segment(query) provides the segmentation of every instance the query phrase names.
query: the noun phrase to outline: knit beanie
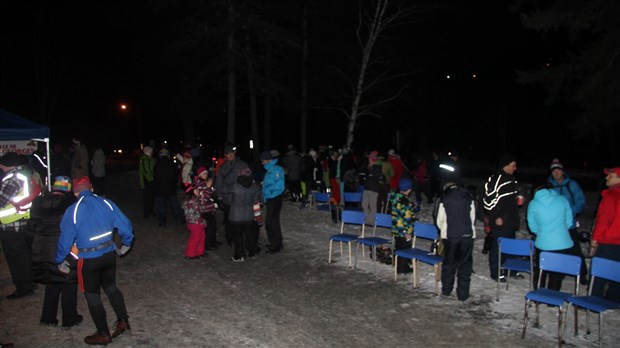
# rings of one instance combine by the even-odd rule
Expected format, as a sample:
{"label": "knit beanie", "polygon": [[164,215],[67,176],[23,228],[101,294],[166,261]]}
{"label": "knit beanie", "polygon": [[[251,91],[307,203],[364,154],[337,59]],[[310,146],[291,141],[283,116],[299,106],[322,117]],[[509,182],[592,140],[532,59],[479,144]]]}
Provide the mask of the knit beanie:
{"label": "knit beanie", "polygon": [[71,180],[69,177],[65,176],[57,176],[55,179],[52,189],[52,191],[71,192],[72,190],[72,185]]}
{"label": "knit beanie", "polygon": [[85,190],[89,190],[92,189],[92,185],[90,181],[88,176],[82,176],[84,177],[77,178],[74,180],[73,191],[75,193],[79,193]]}
{"label": "knit beanie", "polygon": [[272,160],[273,158],[272,153],[269,151],[265,151],[261,153],[259,158],[261,161],[265,161]]}
{"label": "knit beanie", "polygon": [[505,152],[500,155],[498,164],[500,169],[514,161],[516,161],[516,159],[512,154]]}
{"label": "knit beanie", "polygon": [[413,185],[411,179],[407,178],[401,178],[401,180],[399,182],[399,191],[404,192],[408,191],[408,190],[412,189]]}
{"label": "knit beanie", "polygon": [[562,163],[558,160],[560,159],[554,158],[556,159],[553,159],[551,164],[550,167],[550,171],[554,171],[552,170],[557,169],[563,170],[564,169]]}
{"label": "knit beanie", "polygon": [[209,171],[208,170],[205,166],[204,166],[202,166],[197,169],[196,174],[199,176],[204,173]]}

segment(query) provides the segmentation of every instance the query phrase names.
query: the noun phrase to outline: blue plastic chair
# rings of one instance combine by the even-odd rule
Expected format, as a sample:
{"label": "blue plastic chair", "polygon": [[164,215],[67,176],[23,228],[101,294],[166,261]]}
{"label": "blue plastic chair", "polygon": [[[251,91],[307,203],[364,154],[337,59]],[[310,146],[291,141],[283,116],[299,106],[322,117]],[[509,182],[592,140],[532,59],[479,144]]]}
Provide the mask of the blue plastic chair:
{"label": "blue plastic chair", "polygon": [[588,296],[576,296],[570,297],[566,300],[575,307],[574,317],[574,335],[578,335],[578,308],[582,308],[586,310],[586,328],[587,334],[590,334],[589,321],[589,312],[591,311],[599,314],[599,326],[598,330],[599,340],[599,346],[602,342],[603,313],[608,310],[620,309],[620,303],[610,301],[597,296],[591,295],[594,282],[594,278],[599,278],[620,283],[620,262],[598,257],[593,257],[591,265],[591,277]]}
{"label": "blue plastic chair", "polygon": [[[365,226],[365,221],[364,212],[345,210],[342,213],[340,232],[341,233],[330,236],[329,241],[329,254],[328,263],[331,263],[332,257],[333,242],[340,242],[341,257],[344,258],[343,243],[347,243],[349,247],[349,266],[351,269],[353,265],[352,258],[352,242],[361,237],[364,238]],[[345,233],[345,226],[348,225],[359,226],[361,231],[361,235]]]}
{"label": "blue plastic chair", "polygon": [[360,192],[344,192],[343,197],[343,203],[344,209],[349,210],[354,210],[361,211],[363,210],[361,205],[362,203],[362,193]]}
{"label": "blue plastic chair", "polygon": [[313,205],[315,209],[320,210],[329,211],[331,212],[332,207],[331,209],[330,201],[331,197],[330,193],[316,192],[317,191],[313,192]]}
{"label": "blue plastic chair", "polygon": [[[529,239],[515,239],[501,237],[497,239],[498,247],[498,265],[499,263],[497,279],[500,279],[500,275],[503,269],[507,271],[506,282],[506,290],[509,290],[509,275],[510,271],[523,272],[529,273],[530,279],[529,290],[532,290],[533,276],[533,270],[534,242]],[[496,297],[496,301],[499,301],[499,297],[500,281],[497,282]],[[503,257],[503,262],[501,262],[502,254],[507,255],[516,256],[520,258],[511,258]],[[523,258],[527,256],[527,260]]]}
{"label": "blue plastic chair", "polygon": [[[430,243],[437,243],[439,236],[438,230],[435,225],[426,223],[414,222],[413,240],[412,249],[398,250],[394,253],[395,257],[393,262],[394,266],[394,280],[397,281],[397,266],[399,257],[412,260],[413,266],[413,287],[418,289],[419,267],[419,262],[425,263],[433,266],[435,278],[435,291],[439,296],[439,283],[441,275],[441,266],[444,258],[435,254],[436,253],[429,252],[430,248]],[[430,241],[428,248],[424,249],[418,248],[416,246],[419,239]]]}
{"label": "blue plastic chair", "polygon": [[377,270],[376,269],[376,251],[378,245],[387,244],[391,244],[393,239],[389,239],[378,237],[376,237],[377,228],[387,229],[391,234],[391,229],[392,225],[391,220],[392,218],[390,214],[377,213],[375,216],[375,222],[373,228],[373,232],[371,237],[358,238],[356,241],[358,245],[358,248],[356,248],[355,267],[356,269],[359,250],[360,245],[364,246],[368,246],[372,248],[371,258],[373,262],[373,271]]}
{"label": "blue plastic chair", "polygon": [[[521,338],[525,338],[528,320],[528,309],[530,302],[534,302],[536,306],[536,318],[535,327],[539,327],[539,304],[546,304],[550,306],[558,308],[558,345],[562,345],[563,327],[563,307],[569,297],[578,295],[581,263],[580,257],[572,255],[543,251],[539,257],[539,275],[537,289],[528,292],[525,296],[526,299],[522,333]],[[575,277],[574,293],[570,293],[543,288],[540,289],[543,271],[558,272]]]}

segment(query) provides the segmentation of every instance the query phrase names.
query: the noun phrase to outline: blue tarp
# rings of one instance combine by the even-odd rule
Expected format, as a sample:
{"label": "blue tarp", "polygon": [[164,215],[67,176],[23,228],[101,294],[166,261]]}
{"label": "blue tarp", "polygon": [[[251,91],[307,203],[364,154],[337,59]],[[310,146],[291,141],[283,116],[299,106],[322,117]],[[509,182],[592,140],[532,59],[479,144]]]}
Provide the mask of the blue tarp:
{"label": "blue tarp", "polygon": [[50,137],[50,128],[44,125],[38,124],[9,112],[3,109],[0,109],[0,141],[13,140],[28,140],[36,138],[40,138],[41,139]]}

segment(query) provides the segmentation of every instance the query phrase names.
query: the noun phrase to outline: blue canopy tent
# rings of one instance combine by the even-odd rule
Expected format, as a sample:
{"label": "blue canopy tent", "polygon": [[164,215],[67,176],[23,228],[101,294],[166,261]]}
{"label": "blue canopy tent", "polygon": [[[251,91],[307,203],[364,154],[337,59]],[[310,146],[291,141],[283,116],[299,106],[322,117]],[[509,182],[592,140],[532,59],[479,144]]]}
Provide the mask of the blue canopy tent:
{"label": "blue canopy tent", "polygon": [[9,112],[3,109],[0,109],[0,141],[21,140],[32,140],[45,142],[46,146],[47,161],[46,166],[48,168],[47,173],[47,179],[48,189],[51,190],[51,181],[50,174],[51,170],[50,163],[50,147],[49,143],[50,135],[50,128],[44,125],[38,124]]}

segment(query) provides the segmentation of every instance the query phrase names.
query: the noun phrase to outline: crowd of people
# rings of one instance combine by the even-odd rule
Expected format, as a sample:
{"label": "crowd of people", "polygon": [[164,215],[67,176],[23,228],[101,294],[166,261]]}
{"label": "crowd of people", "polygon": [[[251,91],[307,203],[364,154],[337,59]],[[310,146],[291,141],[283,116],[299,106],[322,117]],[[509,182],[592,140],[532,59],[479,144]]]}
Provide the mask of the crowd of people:
{"label": "crowd of people", "polygon": [[[333,222],[339,222],[338,212],[349,207],[343,198],[345,192],[361,192],[366,224],[373,225],[377,212],[391,213],[394,250],[411,248],[416,216],[423,204],[433,208],[433,223],[439,228],[444,260],[441,274],[442,294],[449,297],[456,285],[457,298],[463,302],[469,298],[477,217],[481,215],[488,241],[489,278],[504,283],[507,277],[523,277],[517,273],[500,272],[501,259],[496,241],[498,237],[515,238],[520,228],[520,208],[526,200],[515,179],[518,159],[505,152],[499,158],[497,171],[489,176],[480,195],[464,184],[458,153],[452,151],[444,159],[435,152],[430,160],[418,155],[409,164],[393,149],[386,152],[371,149],[360,155],[351,150],[320,147],[301,154],[290,144],[282,157],[277,150],[264,151],[250,164],[240,158],[234,145],[226,145],[216,162],[187,148],[175,153],[165,146],[148,145],[143,148],[137,164],[139,181],[142,191],[144,219],[156,218],[159,227],[165,228],[171,215],[177,224],[186,224],[188,235],[184,258],[193,260],[208,256],[208,251],[221,248],[217,228],[222,225],[225,242],[231,249],[231,261],[237,263],[257,257],[264,247],[266,253],[275,254],[283,251],[285,238],[280,222],[283,200],[289,200],[302,209],[307,206],[313,191],[330,192]],[[3,173],[0,200],[0,238],[16,291],[6,297],[13,300],[33,294],[39,283],[46,284],[40,323],[44,325],[58,326],[57,313],[60,302],[63,329],[82,323],[83,318],[77,311],[77,288],[84,293],[97,332],[85,338],[86,344],[106,344],[130,328],[123,296],[115,281],[115,258],[128,252],[133,242],[131,223],[118,206],[105,197],[105,155],[97,148],[90,161],[88,151],[79,139],[73,139],[72,156],[66,156],[59,148],[52,155],[54,181],[50,192],[46,192],[43,178],[48,176],[26,159],[10,151],[0,158],[0,168]],[[536,255],[548,250],[582,257],[582,282],[588,283],[588,271],[581,247],[583,237],[578,231],[578,218],[586,205],[584,193],[577,182],[570,178],[561,162],[555,158],[550,165],[548,179],[533,189],[527,209],[527,228],[535,242]],[[607,189],[603,191],[594,229],[588,241],[592,247],[591,254],[620,261],[620,167],[605,170]],[[620,286],[596,279],[592,293],[620,302]],[[99,292],[104,290],[117,317],[114,332],[109,330]],[[561,289],[562,275],[550,273],[536,283],[552,289]],[[413,271],[407,259],[399,258],[396,272],[407,273]],[[268,242],[266,246],[259,245],[259,232],[263,224]],[[123,244],[117,247],[112,238],[116,228]],[[221,211],[222,222],[216,218],[216,211]],[[179,202],[179,192],[185,192],[185,197]]]}

